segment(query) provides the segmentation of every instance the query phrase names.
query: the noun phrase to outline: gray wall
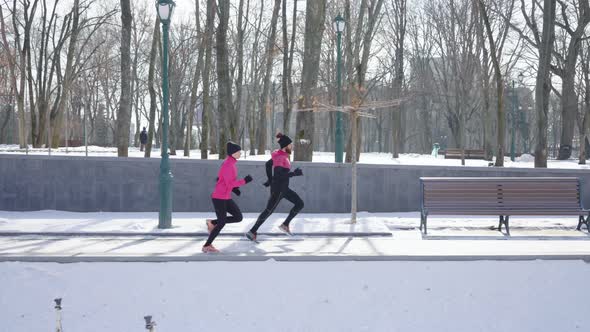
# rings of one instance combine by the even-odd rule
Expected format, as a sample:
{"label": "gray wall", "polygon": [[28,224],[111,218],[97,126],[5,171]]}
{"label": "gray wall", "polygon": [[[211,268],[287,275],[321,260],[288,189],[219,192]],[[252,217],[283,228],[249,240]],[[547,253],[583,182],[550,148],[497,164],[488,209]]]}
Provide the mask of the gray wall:
{"label": "gray wall", "polygon": [[[100,157],[31,156],[0,154],[0,210],[23,211],[39,210],[94,211],[157,211],[159,207],[158,187],[159,159]],[[583,184],[590,183],[590,172],[586,170],[514,169],[461,167],[368,165],[359,165],[359,211],[382,212],[419,210],[420,201],[419,178],[438,176],[487,176],[557,176],[580,177]],[[291,179],[291,188],[299,193],[305,203],[304,213],[350,212],[350,165],[294,162],[293,166],[303,168],[304,176]],[[203,212],[212,210],[210,195],[213,189],[220,161],[172,159],[171,163],[174,176],[173,210],[177,212],[199,211]],[[250,173],[254,178],[254,182],[242,187],[242,196],[234,198],[245,213],[263,211],[269,191],[261,185],[265,180],[264,163],[240,160],[238,164],[240,178]],[[583,195],[586,206],[590,206],[590,187],[583,185]],[[289,211],[291,204],[283,201],[277,211]]]}

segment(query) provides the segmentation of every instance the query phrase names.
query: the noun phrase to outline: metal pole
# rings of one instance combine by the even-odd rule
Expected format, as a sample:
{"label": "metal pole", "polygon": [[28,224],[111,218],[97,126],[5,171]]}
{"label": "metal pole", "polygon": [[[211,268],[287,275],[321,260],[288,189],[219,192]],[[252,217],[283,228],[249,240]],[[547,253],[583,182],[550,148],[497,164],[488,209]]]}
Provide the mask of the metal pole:
{"label": "metal pole", "polygon": [[357,170],[356,153],[357,131],[357,116],[356,109],[352,109],[350,113],[351,121],[351,165],[352,169],[351,186],[351,223],[356,223],[357,211]]}
{"label": "metal pole", "polygon": [[85,153],[85,156],[88,157],[88,152],[87,133],[86,123],[87,119],[87,107],[85,104],[84,109],[84,119],[83,123],[84,129],[83,131],[84,135]]}
{"label": "metal pole", "polygon": [[66,154],[70,153],[69,152],[68,150],[69,146],[68,142],[69,134],[69,108],[68,104],[70,104],[66,102],[66,127],[65,140]]}
{"label": "metal pole", "polygon": [[515,162],[515,125],[516,101],[516,97],[515,82],[513,79],[512,83],[513,91],[513,99],[512,118],[512,122],[511,141],[511,161]]}
{"label": "metal pole", "polygon": [[150,332],[155,332],[155,328],[156,322],[152,320],[152,316],[145,316],[144,319],[146,323],[145,326],[146,330],[147,330]]}
{"label": "metal pole", "polygon": [[62,325],[61,312],[62,308],[61,304],[62,300],[61,298],[57,298],[55,299],[54,300],[55,304],[54,308],[56,309],[56,332],[62,332]]}
{"label": "metal pole", "polygon": [[51,130],[50,119],[51,113],[49,109],[47,112],[48,113],[47,118],[47,139],[48,155],[51,156]]}
{"label": "metal pole", "polygon": [[163,36],[163,51],[162,74],[163,79],[162,86],[163,96],[162,103],[163,121],[161,154],[160,175],[160,184],[159,188],[160,202],[159,221],[158,228],[171,228],[172,194],[172,188],[173,176],[170,169],[168,149],[168,139],[169,117],[168,111],[169,105],[169,93],[168,70],[168,50],[169,26],[169,22],[162,22]]}
{"label": "metal pole", "polygon": [[343,142],[342,115],[342,98],[341,67],[341,37],[342,33],[338,31],[337,36],[337,102],[338,110],[336,113],[336,121],[335,144],[335,163],[342,163],[343,161],[344,146]]}

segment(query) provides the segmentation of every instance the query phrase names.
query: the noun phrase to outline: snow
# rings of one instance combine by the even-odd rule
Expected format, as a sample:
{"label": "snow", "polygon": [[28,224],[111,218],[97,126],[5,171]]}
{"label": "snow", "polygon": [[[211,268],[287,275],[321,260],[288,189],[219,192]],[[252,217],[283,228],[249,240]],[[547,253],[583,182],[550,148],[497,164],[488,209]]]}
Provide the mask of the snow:
{"label": "snow", "polygon": [[[279,233],[275,227],[284,219],[285,214],[274,214],[260,229],[260,244],[255,246],[244,238],[243,233],[253,225],[257,214],[247,214],[241,223],[227,225],[214,243],[223,253],[218,258],[224,260],[302,260],[361,259],[365,260],[418,258],[439,259],[523,258],[590,257],[590,237],[586,229],[576,231],[577,218],[516,218],[511,221],[511,236],[508,237],[489,226],[497,226],[497,218],[463,218],[459,217],[429,218],[429,236],[423,236],[419,230],[419,213],[368,213],[360,213],[357,225],[351,225],[347,214],[300,214],[291,222],[296,236],[292,238]],[[30,257],[43,260],[64,262],[96,260],[103,261],[123,260],[148,262],[175,260],[187,261],[212,259],[200,252],[206,238],[205,218],[212,217],[214,213],[174,213],[172,223],[174,228],[166,230],[157,230],[157,213],[75,213],[55,211],[33,212],[0,212],[0,248],[0,261]],[[5,232],[33,232],[46,234],[9,237]],[[65,236],[56,232],[66,232],[85,236]]]}
{"label": "snow", "polygon": [[588,331],[590,324],[583,312],[576,313],[576,308],[586,308],[589,294],[587,283],[590,273],[590,264],[579,261],[524,261],[424,262],[267,262],[135,263],[89,263],[67,264],[45,263],[0,263],[0,305],[1,331],[55,331],[54,298],[63,297],[62,325],[65,331],[144,331],[144,316],[151,315],[156,322],[156,331],[307,331],[548,331]]}
{"label": "snow", "polygon": [[[300,214],[292,223],[298,233],[362,231],[389,232],[391,236],[295,236],[263,236],[258,245],[229,234],[243,231],[254,222],[257,214],[246,214],[241,224],[228,224],[214,244],[224,252],[218,255],[207,255],[200,252],[205,236],[160,237],[158,233],[205,232],[204,218],[213,217],[213,213],[173,213],[173,229],[157,230],[157,213],[78,213],[59,211],[14,212],[0,211],[0,232],[151,232],[152,236],[75,237],[51,236],[0,237],[0,331],[18,332],[56,330],[53,298],[63,298],[62,324],[65,331],[144,331],[144,316],[152,315],[157,324],[156,331],[241,331],[245,332],[306,331],[542,331],[588,331],[590,324],[583,314],[572,314],[572,308],[586,308],[590,292],[586,286],[590,276],[590,263],[579,258],[590,257],[590,237],[586,231],[575,231],[576,218],[516,218],[511,221],[511,237],[506,237],[488,227],[497,224],[497,218],[473,217],[429,218],[430,236],[424,237],[419,233],[419,213],[359,213],[358,224],[352,227],[346,214]],[[9,262],[24,257],[69,262],[83,261],[87,258],[103,262],[62,264],[54,263]],[[285,214],[274,214],[260,230],[272,233]]]}
{"label": "snow", "polygon": [[[461,161],[457,159],[444,159],[444,156],[435,157],[429,154],[425,155],[411,153],[405,154],[401,154],[399,158],[392,158],[392,154],[371,152],[361,154],[359,163],[364,164],[405,165],[461,166]],[[578,165],[578,159],[564,160],[566,161],[552,160],[548,160],[548,168],[579,169],[590,169],[590,165]],[[505,158],[505,167],[530,168],[534,168],[534,156],[524,154],[513,162],[509,158]],[[88,146],[89,156],[117,157],[117,147],[108,147]],[[80,147],[68,148],[67,154],[65,148],[53,149],[51,155],[85,156],[85,146]],[[314,152],[313,157],[313,162],[333,163],[335,159],[333,152]],[[12,154],[17,153],[24,154],[25,150],[20,148],[16,145],[0,145],[0,154]],[[258,155],[250,156],[246,150],[242,155],[242,160],[250,160],[265,161],[270,158],[270,151],[266,151],[265,155]],[[490,162],[483,160],[466,160],[466,166],[477,167],[488,167]],[[143,152],[139,151],[139,148],[129,147],[129,157],[134,157],[139,158],[144,156]],[[29,154],[36,155],[48,155],[47,149],[35,149],[29,148]],[[191,154],[190,159],[200,159],[200,150],[191,150]],[[152,158],[160,158],[160,149],[152,149]],[[183,150],[177,150],[177,155],[170,158],[187,159],[183,155]],[[218,159],[218,155],[213,154],[208,157],[211,159]]]}
{"label": "snow", "polygon": [[[207,233],[207,228],[205,222],[207,218],[215,219],[214,213],[173,213],[173,229],[158,229],[158,212],[137,212],[127,213],[115,212],[77,213],[73,212],[55,211],[13,212],[0,211],[0,232],[45,232],[90,233],[94,232],[127,233],[188,233],[192,232]],[[352,225],[348,214],[299,214],[292,225],[292,231],[299,233],[346,233],[356,232],[381,234],[390,232],[383,222],[363,222],[367,218],[371,218],[369,213],[359,214],[359,221],[356,225]],[[243,222],[226,225],[223,232],[243,235],[254,223],[259,214],[245,213]],[[288,215],[284,213],[275,213],[261,226],[260,233],[283,234],[277,228]]]}
{"label": "snow", "polygon": [[[156,235],[160,233],[206,233],[206,218],[216,218],[213,212],[173,213],[172,229],[158,229],[158,212],[96,212],[86,213],[46,210],[25,212],[0,211],[0,232],[45,232],[90,233],[94,232],[131,233],[152,233]],[[379,234],[392,232],[397,234],[404,231],[417,230],[420,223],[420,212],[404,212],[380,213],[358,212],[356,225],[350,224],[350,214],[317,214],[301,213],[293,221],[291,226],[293,231],[300,234],[329,233],[345,233],[359,232]],[[429,236],[471,236],[497,235],[501,233],[489,228],[498,224],[497,217],[434,216],[428,219]],[[510,223],[512,236],[527,235],[568,235],[576,234],[583,237],[587,234],[575,231],[578,221],[577,217],[555,217],[512,217]],[[242,234],[254,224],[258,213],[245,213],[243,222],[226,225],[222,233]],[[278,234],[282,233],[276,228],[288,215],[284,213],[273,213],[261,228],[259,233]]]}

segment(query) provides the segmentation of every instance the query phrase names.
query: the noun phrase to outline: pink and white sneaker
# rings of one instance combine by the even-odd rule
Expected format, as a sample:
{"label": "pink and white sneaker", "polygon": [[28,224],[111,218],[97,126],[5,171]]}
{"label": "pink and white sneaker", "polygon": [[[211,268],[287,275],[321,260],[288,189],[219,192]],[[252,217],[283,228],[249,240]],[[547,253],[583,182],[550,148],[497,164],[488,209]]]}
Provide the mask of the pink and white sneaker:
{"label": "pink and white sneaker", "polygon": [[207,219],[206,222],[207,227],[208,231],[208,233],[211,233],[215,226],[212,222],[212,220],[211,219]]}
{"label": "pink and white sneaker", "polygon": [[278,228],[285,233],[290,236],[294,236],[293,235],[290,230],[289,226],[282,224],[278,227]]}
{"label": "pink and white sneaker", "polygon": [[212,245],[207,245],[209,246],[203,246],[202,248],[202,252],[207,254],[208,253],[219,253],[221,252]]}

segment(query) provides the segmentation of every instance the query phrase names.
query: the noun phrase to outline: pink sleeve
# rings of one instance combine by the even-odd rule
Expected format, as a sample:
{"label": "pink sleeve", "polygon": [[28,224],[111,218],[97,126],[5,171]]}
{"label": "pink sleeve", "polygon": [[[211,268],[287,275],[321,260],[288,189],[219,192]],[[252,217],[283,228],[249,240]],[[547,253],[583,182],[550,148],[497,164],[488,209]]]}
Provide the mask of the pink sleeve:
{"label": "pink sleeve", "polygon": [[221,175],[222,180],[226,185],[229,188],[233,188],[242,186],[246,183],[244,179],[231,178],[232,173],[228,168],[224,169]]}

